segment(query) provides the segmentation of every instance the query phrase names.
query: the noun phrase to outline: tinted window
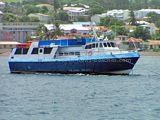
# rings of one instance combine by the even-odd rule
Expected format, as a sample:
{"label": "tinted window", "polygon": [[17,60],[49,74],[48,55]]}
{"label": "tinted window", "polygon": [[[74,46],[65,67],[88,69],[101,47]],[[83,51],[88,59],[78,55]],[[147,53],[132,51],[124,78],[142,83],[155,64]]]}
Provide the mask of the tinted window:
{"label": "tinted window", "polygon": [[74,55],[74,52],[69,52],[69,55]]}
{"label": "tinted window", "polygon": [[21,54],[22,52],[21,48],[17,48],[15,52],[15,54]]}
{"label": "tinted window", "polygon": [[95,44],[92,44],[92,48],[95,48]]}
{"label": "tinted window", "polygon": [[42,48],[38,51],[41,53],[43,52]]}
{"label": "tinted window", "polygon": [[86,44],[85,49],[88,49],[88,45],[87,46]]}
{"label": "tinted window", "polygon": [[75,52],[75,55],[80,55],[80,52]]}
{"label": "tinted window", "polygon": [[59,56],[63,56],[63,53],[59,53]]}
{"label": "tinted window", "polygon": [[96,48],[98,48],[98,43],[96,43]]}
{"label": "tinted window", "polygon": [[44,54],[50,54],[52,50],[52,48],[44,48]]}
{"label": "tinted window", "polygon": [[68,55],[67,51],[65,54],[64,52],[64,55]]}
{"label": "tinted window", "polygon": [[31,55],[32,54],[38,54],[38,48],[33,48]]}
{"label": "tinted window", "polygon": [[104,43],[104,47],[107,47],[107,43]]}
{"label": "tinted window", "polygon": [[29,49],[27,48],[17,48],[15,54],[27,54],[27,53]]}
{"label": "tinted window", "polygon": [[90,45],[88,45],[88,49],[91,49],[92,46]]}
{"label": "tinted window", "polygon": [[115,47],[115,44],[112,42],[110,43],[112,47]]}
{"label": "tinted window", "polygon": [[103,47],[102,43],[100,43],[100,47]]}
{"label": "tinted window", "polygon": [[22,52],[23,51],[22,53],[24,54],[27,54],[29,49],[30,48],[23,48]]}
{"label": "tinted window", "polygon": [[86,45],[85,49],[91,49],[91,45]]}
{"label": "tinted window", "polygon": [[110,43],[107,43],[108,47],[111,47]]}

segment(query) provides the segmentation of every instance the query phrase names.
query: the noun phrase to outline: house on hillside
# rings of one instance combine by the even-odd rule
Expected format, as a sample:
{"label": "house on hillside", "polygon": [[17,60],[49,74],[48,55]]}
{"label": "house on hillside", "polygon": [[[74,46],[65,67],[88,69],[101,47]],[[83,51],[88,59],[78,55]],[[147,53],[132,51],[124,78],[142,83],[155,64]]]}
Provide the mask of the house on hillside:
{"label": "house on hillside", "polygon": [[115,18],[119,20],[127,20],[129,17],[129,10],[113,10],[109,11],[107,13],[97,14],[92,16],[91,19],[91,20],[97,24],[99,24],[100,23],[100,19],[103,18],[107,17],[108,16],[114,17]]}
{"label": "house on hillside", "polygon": [[160,49],[160,40],[150,40],[149,43],[149,47],[148,45],[149,49]]}
{"label": "house on hillside", "polygon": [[111,16],[119,20],[127,20],[129,17],[129,13],[130,15],[129,10],[112,10],[107,12],[107,16]]}
{"label": "house on hillside", "polygon": [[70,22],[71,21],[76,21],[80,18],[78,17],[82,17],[86,20],[90,19],[89,18],[89,15],[88,17],[87,13],[89,10],[89,9],[82,7],[71,7],[65,6],[67,7],[63,7],[63,10],[68,14]]}
{"label": "house on hillside", "polygon": [[151,35],[155,34],[160,31],[159,30],[155,25],[156,24],[150,23],[152,24],[144,25],[139,25],[141,26],[149,31]]}
{"label": "house on hillside", "polygon": [[74,25],[82,25],[83,27],[96,26],[96,23],[94,22],[73,22]]}
{"label": "house on hillside", "polygon": [[137,19],[141,19],[147,16],[148,13],[154,13],[152,12],[159,14],[160,14],[160,9],[142,9],[134,12],[135,16]]}
{"label": "house on hillside", "polygon": [[2,21],[3,13],[4,12],[0,11],[0,23]]}
{"label": "house on hillside", "polygon": [[0,2],[0,9],[2,12],[5,7],[6,5],[4,2]]}
{"label": "house on hillside", "polygon": [[105,18],[107,15],[107,13],[102,13],[104,14],[96,14],[91,17],[91,21],[97,23],[95,24],[99,24],[101,19],[101,18]]}
{"label": "house on hillside", "polygon": [[61,30],[65,35],[72,34],[86,35],[90,33],[90,28],[86,27],[81,26],[83,25],[68,24],[60,24],[60,28]]}

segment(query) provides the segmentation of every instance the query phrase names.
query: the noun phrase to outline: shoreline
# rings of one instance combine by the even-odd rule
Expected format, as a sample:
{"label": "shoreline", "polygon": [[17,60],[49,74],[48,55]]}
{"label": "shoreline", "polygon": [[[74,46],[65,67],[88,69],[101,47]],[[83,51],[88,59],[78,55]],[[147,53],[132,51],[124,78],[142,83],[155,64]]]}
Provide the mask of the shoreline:
{"label": "shoreline", "polygon": [[[141,56],[160,56],[160,52],[144,51],[141,51],[139,52]],[[9,56],[11,52],[11,49],[0,49],[0,56]]]}
{"label": "shoreline", "polygon": [[160,52],[156,52],[148,51],[142,51],[140,52],[139,52],[141,56],[160,56]]}

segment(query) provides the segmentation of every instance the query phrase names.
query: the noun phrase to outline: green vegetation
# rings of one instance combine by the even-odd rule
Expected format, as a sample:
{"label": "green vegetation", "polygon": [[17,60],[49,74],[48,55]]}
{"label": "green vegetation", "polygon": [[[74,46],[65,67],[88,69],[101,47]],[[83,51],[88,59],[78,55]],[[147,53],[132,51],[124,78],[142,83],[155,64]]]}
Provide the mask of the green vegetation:
{"label": "green vegetation", "polygon": [[148,17],[148,22],[152,23],[156,23],[154,24],[158,27],[160,27],[160,14],[155,13],[153,12],[154,13],[150,13],[146,16]]}
{"label": "green vegetation", "polygon": [[35,17],[22,16],[18,16],[14,14],[10,13],[5,13],[2,18],[2,22],[39,22],[39,19]]}
{"label": "green vegetation", "polygon": [[160,48],[155,48],[151,50],[154,52],[160,52]]}
{"label": "green vegetation", "polygon": [[100,25],[104,26],[109,27],[116,25],[117,26],[122,26],[126,24],[122,21],[115,19],[117,18],[109,17],[104,17],[106,18],[102,18],[100,22]]}
{"label": "green vegetation", "polygon": [[0,0],[3,2],[9,2],[7,3],[16,2],[23,2],[23,0]]}
{"label": "green vegetation", "polygon": [[130,36],[136,38],[140,38],[146,41],[147,40],[151,38],[150,34],[148,30],[140,26],[136,27],[137,28],[133,31],[135,32],[130,33]]}
{"label": "green vegetation", "polygon": [[90,5],[92,8],[92,3],[97,2],[95,3],[99,3],[102,7],[106,9],[106,8],[109,9],[129,9],[131,7],[134,9],[149,8],[160,8],[160,0],[60,0],[64,3],[76,3],[78,2]]}
{"label": "green vegetation", "polygon": [[[101,10],[105,9],[104,10],[108,9],[106,10],[115,9],[127,9],[131,8],[135,9],[150,8],[160,8],[160,0],[59,0],[60,5],[61,4],[72,3],[81,3],[86,4],[90,6],[94,9],[94,8],[96,9],[98,5],[98,9],[100,7],[103,8],[99,10]],[[24,1],[24,3],[29,3],[29,2],[33,4],[38,3],[47,3],[47,1],[43,0],[2,0],[0,1],[7,2],[20,2]],[[54,1],[55,0],[50,0],[48,3],[52,4]]]}
{"label": "green vegetation", "polygon": [[[108,28],[113,29],[111,30],[117,34],[115,35],[128,35],[128,30],[124,27],[122,27],[126,24],[124,22],[116,19],[117,18],[109,17],[104,17],[106,18],[102,18],[100,22],[100,25],[103,26],[110,27]],[[114,35],[109,35],[112,36]]]}

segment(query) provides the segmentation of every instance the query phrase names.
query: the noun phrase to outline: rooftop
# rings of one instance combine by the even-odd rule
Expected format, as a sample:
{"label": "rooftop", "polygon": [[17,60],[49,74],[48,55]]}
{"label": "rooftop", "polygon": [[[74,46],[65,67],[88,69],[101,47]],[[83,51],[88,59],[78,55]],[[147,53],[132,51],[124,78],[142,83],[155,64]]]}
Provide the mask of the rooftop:
{"label": "rooftop", "polygon": [[73,22],[74,25],[91,25],[89,26],[93,25],[97,25],[96,24],[95,22]]}
{"label": "rooftop", "polygon": [[160,40],[150,40],[149,43],[149,45],[160,45]]}
{"label": "rooftop", "polygon": [[0,5],[5,5],[5,3],[4,2],[0,2]]}
{"label": "rooftop", "polygon": [[0,41],[0,45],[14,45],[21,44],[21,43],[14,41]]}
{"label": "rooftop", "polygon": [[74,30],[72,29],[81,30],[89,30],[89,28],[85,27],[84,27],[81,25],[67,24],[61,24],[60,27],[60,29],[65,30]]}

